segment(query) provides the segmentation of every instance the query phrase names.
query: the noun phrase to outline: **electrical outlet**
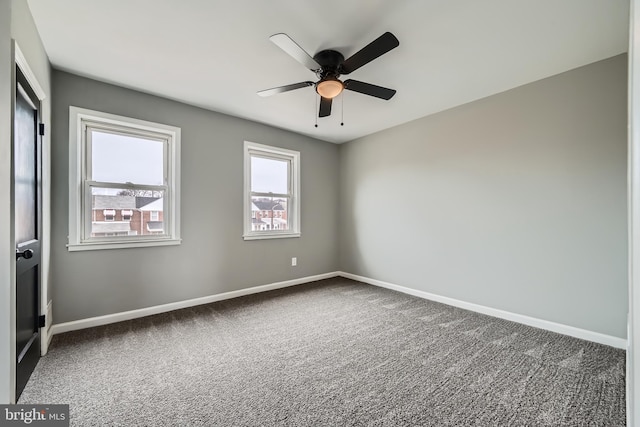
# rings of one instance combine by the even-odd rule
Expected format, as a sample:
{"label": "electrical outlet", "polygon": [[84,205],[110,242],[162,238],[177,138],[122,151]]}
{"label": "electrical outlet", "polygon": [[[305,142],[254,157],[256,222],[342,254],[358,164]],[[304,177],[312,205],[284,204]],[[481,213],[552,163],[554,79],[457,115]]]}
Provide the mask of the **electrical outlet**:
{"label": "electrical outlet", "polygon": [[292,257],[291,260],[291,266],[297,266],[297,257]]}

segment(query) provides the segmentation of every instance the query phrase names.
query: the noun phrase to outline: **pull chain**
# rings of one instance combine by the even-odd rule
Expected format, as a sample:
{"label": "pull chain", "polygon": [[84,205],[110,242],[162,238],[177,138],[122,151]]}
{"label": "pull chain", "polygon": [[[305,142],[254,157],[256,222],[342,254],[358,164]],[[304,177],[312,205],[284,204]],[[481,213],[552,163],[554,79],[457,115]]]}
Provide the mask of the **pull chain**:
{"label": "pull chain", "polygon": [[344,90],[341,95],[341,104],[342,102],[341,109],[341,126],[344,126]]}
{"label": "pull chain", "polygon": [[314,110],[315,124],[315,128],[318,128],[318,121],[319,107],[319,103],[318,106],[318,113],[316,113],[316,100],[317,98],[314,93],[313,101],[314,99],[313,105],[314,103]]}

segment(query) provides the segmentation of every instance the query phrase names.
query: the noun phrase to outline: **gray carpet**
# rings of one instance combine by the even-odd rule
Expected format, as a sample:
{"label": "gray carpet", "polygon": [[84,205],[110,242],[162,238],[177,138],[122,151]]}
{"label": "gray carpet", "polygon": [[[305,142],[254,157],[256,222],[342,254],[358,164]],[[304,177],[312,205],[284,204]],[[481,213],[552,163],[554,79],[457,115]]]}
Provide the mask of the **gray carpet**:
{"label": "gray carpet", "polygon": [[625,351],[498,319],[341,278],[336,278],[91,329],[56,335],[49,352],[38,365],[19,403],[69,403],[73,426],[543,426],[625,426]]}

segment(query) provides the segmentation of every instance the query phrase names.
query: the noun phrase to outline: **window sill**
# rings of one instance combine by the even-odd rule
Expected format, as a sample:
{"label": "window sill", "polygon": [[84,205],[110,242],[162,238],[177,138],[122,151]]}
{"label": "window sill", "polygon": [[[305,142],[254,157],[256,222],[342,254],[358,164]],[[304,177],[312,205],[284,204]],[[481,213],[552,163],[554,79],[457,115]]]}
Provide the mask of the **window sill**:
{"label": "window sill", "polygon": [[281,233],[275,234],[277,233],[263,234],[247,234],[243,235],[243,240],[258,240],[271,239],[294,238],[299,238],[302,233]]}
{"label": "window sill", "polygon": [[75,244],[68,244],[67,247],[69,252],[80,251],[97,250],[118,249],[122,249],[142,247],[164,246],[181,245],[181,239],[164,239],[162,240],[151,240],[139,241],[115,242],[111,241],[107,242],[91,242]]}

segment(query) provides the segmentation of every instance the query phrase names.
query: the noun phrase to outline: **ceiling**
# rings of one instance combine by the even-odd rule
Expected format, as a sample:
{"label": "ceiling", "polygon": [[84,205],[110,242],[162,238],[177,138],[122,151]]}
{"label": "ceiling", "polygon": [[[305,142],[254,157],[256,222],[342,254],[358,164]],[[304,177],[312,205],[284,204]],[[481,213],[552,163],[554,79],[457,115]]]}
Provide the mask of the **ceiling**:
{"label": "ceiling", "polygon": [[[303,134],[334,143],[341,143],[587,64],[627,52],[629,0],[328,0],[318,1],[296,0],[110,0],[27,0],[51,63],[55,68]],[[335,99],[332,116],[316,120],[318,98],[311,87],[263,98],[256,95],[259,90],[315,79],[315,75],[268,40],[272,34],[285,32],[312,56],[318,51],[332,47],[348,57],[385,32],[390,30],[400,41],[400,46],[351,74],[347,77],[398,90],[394,98],[386,101],[349,91]],[[344,127],[340,124],[344,102]]]}

